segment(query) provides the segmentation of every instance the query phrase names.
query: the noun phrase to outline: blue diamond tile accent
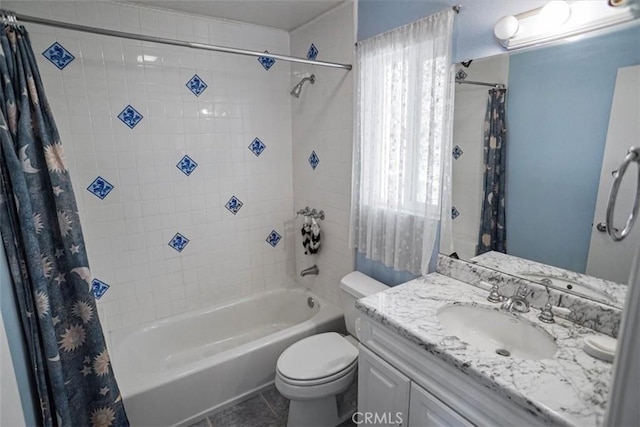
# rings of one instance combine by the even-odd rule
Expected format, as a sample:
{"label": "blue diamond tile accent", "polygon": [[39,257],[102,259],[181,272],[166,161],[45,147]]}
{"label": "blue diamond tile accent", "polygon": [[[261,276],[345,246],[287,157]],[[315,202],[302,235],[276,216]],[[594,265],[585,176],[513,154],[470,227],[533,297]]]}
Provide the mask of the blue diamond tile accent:
{"label": "blue diamond tile accent", "polygon": [[44,56],[52,63],[61,70],[65,68],[68,64],[72,62],[75,58],[72,54],[65,49],[62,45],[57,42],[54,43],[41,54]]}
{"label": "blue diamond tile accent", "polygon": [[319,163],[319,158],[314,150],[312,152],[309,158],[308,157],[308,161],[312,168],[313,169],[315,170]]}
{"label": "blue diamond tile accent", "polygon": [[452,207],[451,216],[454,221],[460,214],[460,213],[455,206]]}
{"label": "blue diamond tile accent", "polygon": [[453,148],[453,149],[452,153],[454,158],[457,159],[464,153],[462,149],[457,145]]}
{"label": "blue diamond tile accent", "polygon": [[88,191],[92,193],[100,199],[104,199],[112,190],[115,187],[107,181],[103,177],[98,176],[87,188]]}
{"label": "blue diamond tile accent", "polygon": [[186,83],[186,85],[193,94],[197,97],[208,87],[206,83],[196,74]]}
{"label": "blue diamond tile accent", "polygon": [[[266,70],[268,70],[275,64],[276,60],[270,57],[262,56],[261,56],[257,58],[260,63],[264,68]],[[265,49],[265,53],[268,53],[267,49],[266,51]]]}
{"label": "blue diamond tile accent", "polygon": [[234,196],[232,196],[229,200],[225,206],[229,211],[235,215],[240,210],[243,205],[243,203],[238,199]]}
{"label": "blue diamond tile accent", "polygon": [[309,48],[308,52],[307,53],[307,58],[311,60],[315,60],[316,59],[319,52],[315,45],[312,43]]}
{"label": "blue diamond tile accent", "polygon": [[96,299],[100,299],[106,292],[110,287],[109,285],[102,281],[96,278],[94,278],[91,284],[92,286],[92,291]]}
{"label": "blue diamond tile accent", "polygon": [[468,76],[468,75],[464,70],[460,69],[456,74],[455,78],[456,78],[457,81],[464,81]]}
{"label": "blue diamond tile accent", "polygon": [[189,239],[179,233],[176,233],[169,243],[167,244],[178,252],[182,252],[189,242]]}
{"label": "blue diamond tile accent", "polygon": [[258,157],[260,156],[266,147],[266,146],[260,139],[256,137],[249,146],[248,148]]}
{"label": "blue diamond tile accent", "polygon": [[280,240],[281,240],[282,236],[274,230],[272,230],[266,239],[267,243],[269,243],[272,247],[276,247]]}
{"label": "blue diamond tile accent", "polygon": [[185,155],[176,165],[176,167],[186,175],[188,176],[195,170],[198,165],[194,160],[187,155]]}
{"label": "blue diamond tile accent", "polygon": [[127,105],[123,111],[117,117],[130,128],[132,129],[142,120],[143,116],[136,110],[130,105]]}

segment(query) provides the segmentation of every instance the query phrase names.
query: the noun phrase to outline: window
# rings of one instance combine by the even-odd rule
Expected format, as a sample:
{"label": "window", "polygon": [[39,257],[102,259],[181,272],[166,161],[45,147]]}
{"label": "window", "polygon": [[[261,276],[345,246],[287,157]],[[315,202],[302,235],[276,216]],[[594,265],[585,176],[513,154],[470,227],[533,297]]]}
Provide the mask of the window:
{"label": "window", "polygon": [[368,257],[416,274],[420,272],[424,256],[431,255],[441,213],[441,192],[444,178],[450,179],[445,167],[447,157],[442,155],[450,150],[451,123],[450,116],[451,90],[450,53],[452,12],[448,10],[362,42],[358,46],[358,74],[351,233],[352,244]]}

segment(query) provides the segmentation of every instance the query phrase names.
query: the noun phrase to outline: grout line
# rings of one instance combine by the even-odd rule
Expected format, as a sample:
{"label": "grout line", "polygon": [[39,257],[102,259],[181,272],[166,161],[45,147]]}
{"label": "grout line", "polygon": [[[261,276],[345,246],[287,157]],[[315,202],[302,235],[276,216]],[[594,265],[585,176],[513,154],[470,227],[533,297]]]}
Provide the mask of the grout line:
{"label": "grout line", "polygon": [[271,411],[273,415],[277,418],[279,417],[279,416],[274,409],[270,404],[266,398],[265,398],[263,393],[260,393],[260,396],[267,405],[267,406]]}

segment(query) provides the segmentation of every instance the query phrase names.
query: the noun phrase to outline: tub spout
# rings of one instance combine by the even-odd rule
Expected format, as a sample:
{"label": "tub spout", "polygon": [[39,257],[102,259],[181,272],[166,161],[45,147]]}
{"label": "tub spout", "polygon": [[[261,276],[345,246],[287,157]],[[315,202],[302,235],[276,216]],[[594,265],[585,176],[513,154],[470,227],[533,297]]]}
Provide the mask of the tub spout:
{"label": "tub spout", "polygon": [[319,269],[317,265],[313,265],[313,266],[302,270],[300,274],[303,277],[307,275],[318,275],[319,273]]}

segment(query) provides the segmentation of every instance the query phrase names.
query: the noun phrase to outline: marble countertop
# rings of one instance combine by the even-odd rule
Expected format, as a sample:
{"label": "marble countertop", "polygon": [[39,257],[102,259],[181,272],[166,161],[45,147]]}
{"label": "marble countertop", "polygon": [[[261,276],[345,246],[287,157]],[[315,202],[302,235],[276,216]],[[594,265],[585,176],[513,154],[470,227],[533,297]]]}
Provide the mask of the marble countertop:
{"label": "marble countertop", "polygon": [[556,340],[558,350],[552,359],[530,360],[507,358],[472,347],[447,332],[440,324],[437,318],[437,312],[440,307],[451,304],[481,305],[499,310],[498,305],[486,301],[487,292],[436,272],[382,292],[357,300],[356,307],[372,319],[385,325],[410,341],[420,346],[494,392],[510,400],[543,421],[552,425],[599,426],[603,423],[609,387],[612,377],[612,364],[591,357],[583,351],[583,337],[600,333],[558,318],[555,324],[542,324],[537,318],[539,310],[533,309],[528,313],[516,315],[526,318],[552,335]]}
{"label": "marble countertop", "polygon": [[594,294],[587,297],[603,303],[609,304],[619,308],[623,306],[627,290],[626,285],[549,265],[517,257],[499,252],[491,251],[475,257],[470,260],[471,262],[509,274],[522,277],[531,280],[526,274],[537,274],[547,276],[551,278],[559,278],[582,284],[593,289],[602,294],[602,296],[598,296]]}

